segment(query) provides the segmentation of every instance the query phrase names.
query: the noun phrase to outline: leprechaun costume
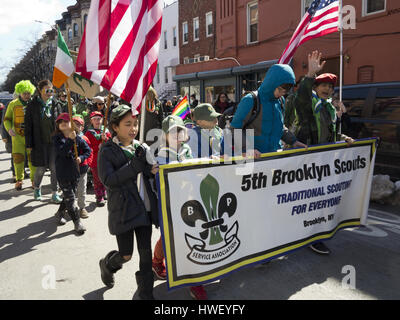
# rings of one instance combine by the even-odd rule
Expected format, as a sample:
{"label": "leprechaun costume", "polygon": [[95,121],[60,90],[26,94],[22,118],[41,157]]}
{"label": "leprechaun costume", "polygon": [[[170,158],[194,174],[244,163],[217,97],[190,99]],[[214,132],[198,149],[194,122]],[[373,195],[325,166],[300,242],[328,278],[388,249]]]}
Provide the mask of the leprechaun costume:
{"label": "leprechaun costume", "polygon": [[30,178],[33,183],[34,174],[36,168],[32,165],[30,157],[30,151],[26,150],[25,144],[24,119],[26,106],[35,90],[35,86],[28,80],[24,80],[17,83],[15,87],[15,93],[19,97],[9,103],[4,119],[4,126],[12,138],[12,158],[14,163],[16,179],[16,183],[15,187],[18,191],[22,189],[22,183],[24,176],[25,153],[27,154],[30,171]]}

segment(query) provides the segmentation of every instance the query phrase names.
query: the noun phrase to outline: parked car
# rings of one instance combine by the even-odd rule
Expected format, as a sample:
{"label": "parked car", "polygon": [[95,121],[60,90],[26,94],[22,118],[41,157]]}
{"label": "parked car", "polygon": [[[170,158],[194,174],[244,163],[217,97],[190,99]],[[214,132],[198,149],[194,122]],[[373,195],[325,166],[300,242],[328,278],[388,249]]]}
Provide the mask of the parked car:
{"label": "parked car", "polygon": [[400,180],[400,82],[389,82],[385,83],[378,83],[343,86],[343,101],[347,109],[347,113],[351,120],[347,124],[342,124],[342,132],[347,135],[357,139],[371,137],[379,137],[379,143],[377,153],[374,174],[389,174],[394,181]]}

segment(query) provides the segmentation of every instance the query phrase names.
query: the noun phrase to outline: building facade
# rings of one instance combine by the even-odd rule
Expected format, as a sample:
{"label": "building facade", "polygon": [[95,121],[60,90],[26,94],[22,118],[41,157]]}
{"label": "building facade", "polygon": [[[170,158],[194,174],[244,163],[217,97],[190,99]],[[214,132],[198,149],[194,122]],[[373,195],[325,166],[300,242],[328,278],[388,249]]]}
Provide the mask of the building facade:
{"label": "building facade", "polygon": [[178,5],[178,1],[177,1],[163,8],[163,15],[161,33],[158,63],[157,71],[154,79],[153,80],[153,85],[157,92],[160,100],[170,100],[176,93],[176,83],[172,80],[175,75],[175,69],[179,62],[179,47],[181,42],[179,36],[178,13],[179,9]]}
{"label": "building facade", "polygon": [[[237,102],[245,92],[256,89],[271,64],[276,63],[312,0],[282,0],[278,1],[260,0],[216,0],[215,29],[215,56],[211,60],[186,64],[182,62],[185,52],[195,52],[187,48],[181,47],[181,64],[177,66],[175,79],[178,84],[179,92],[198,90],[203,101],[210,102],[215,100],[216,94],[222,90],[226,91],[231,99]],[[400,4],[396,0],[343,0],[345,28],[351,26],[350,22],[355,22],[355,28],[344,29],[344,52],[343,81],[344,85],[396,81],[400,80],[400,66],[397,62],[397,54],[400,50],[399,31]],[[307,72],[307,54],[314,50],[320,50],[327,62],[323,71],[339,74],[340,70],[339,43],[339,32],[308,41],[299,47],[292,61],[297,80]],[[180,15],[180,25],[187,18]],[[212,10],[211,6],[203,11]],[[188,45],[191,45],[190,36]]]}

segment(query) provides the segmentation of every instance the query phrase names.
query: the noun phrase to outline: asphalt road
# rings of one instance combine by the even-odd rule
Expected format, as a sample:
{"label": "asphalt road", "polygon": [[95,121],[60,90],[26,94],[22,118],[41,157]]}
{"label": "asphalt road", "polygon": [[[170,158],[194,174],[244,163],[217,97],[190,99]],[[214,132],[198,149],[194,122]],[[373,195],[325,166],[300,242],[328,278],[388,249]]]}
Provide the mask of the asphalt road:
{"label": "asphalt road", "polygon": [[[10,154],[5,153],[4,144],[0,144],[0,299],[68,300],[72,299],[100,300],[131,299],[136,289],[134,274],[138,269],[138,258],[136,250],[132,259],[116,276],[116,286],[109,290],[103,286],[100,278],[98,262],[108,251],[116,249],[116,241],[108,232],[106,207],[96,208],[93,192],[88,195],[88,210],[91,216],[83,221],[88,231],[82,236],[76,236],[73,230],[73,225],[70,221],[64,226],[57,227],[53,217],[59,205],[50,204],[49,200],[51,196],[48,172],[44,179],[42,192],[44,197],[42,202],[34,201],[29,179],[25,180],[24,190],[18,191],[14,190],[9,169],[10,165]],[[218,281],[205,285],[210,299],[234,300],[263,299],[293,300],[310,299],[322,300],[329,299],[366,299],[370,300],[383,299],[400,299],[400,213],[392,209],[389,213],[385,207],[377,209],[370,206],[368,223],[365,227],[339,231],[334,238],[326,242],[333,253],[329,256],[319,256],[306,247],[264,265],[252,266],[233,273]],[[168,291],[165,282],[156,281],[154,291],[155,298],[175,300],[191,299],[187,288]],[[154,229],[152,239],[154,246],[160,235],[159,230]]]}

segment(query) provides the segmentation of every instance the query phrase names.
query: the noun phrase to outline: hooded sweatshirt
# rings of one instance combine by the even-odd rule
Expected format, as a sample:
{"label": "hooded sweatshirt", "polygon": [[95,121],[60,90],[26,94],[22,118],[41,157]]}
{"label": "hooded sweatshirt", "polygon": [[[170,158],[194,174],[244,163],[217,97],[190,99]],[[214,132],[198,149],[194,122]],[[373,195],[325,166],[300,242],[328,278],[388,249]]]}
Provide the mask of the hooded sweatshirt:
{"label": "hooded sweatshirt", "polygon": [[[263,82],[258,90],[258,98],[261,105],[261,109],[260,113],[255,121],[254,136],[254,148],[262,153],[272,152],[282,148],[280,141],[285,132],[284,127],[284,113],[282,103],[280,99],[275,98],[274,93],[275,89],[281,85],[286,84],[295,84],[295,76],[293,70],[289,65],[279,64],[275,64],[269,69]],[[231,128],[243,128],[245,121],[253,107],[253,98],[251,94],[247,94],[239,103],[231,124]],[[295,140],[290,142],[291,145]]]}

